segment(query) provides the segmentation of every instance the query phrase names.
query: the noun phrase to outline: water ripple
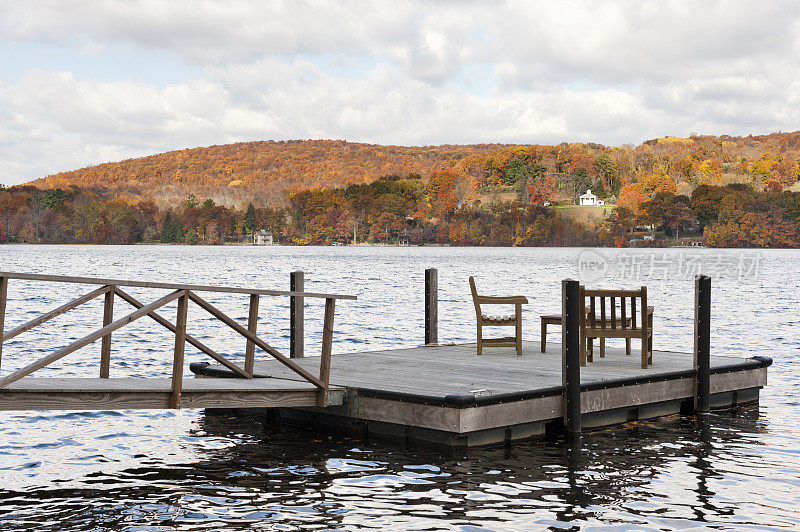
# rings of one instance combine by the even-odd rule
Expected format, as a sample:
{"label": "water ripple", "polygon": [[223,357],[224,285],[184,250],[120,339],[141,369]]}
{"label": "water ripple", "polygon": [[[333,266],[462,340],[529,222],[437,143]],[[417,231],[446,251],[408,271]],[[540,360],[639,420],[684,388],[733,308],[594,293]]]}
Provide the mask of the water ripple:
{"label": "water ripple", "polygon": [[[677,416],[584,434],[579,443],[536,441],[466,453],[380,444],[268,426],[262,419],[244,414],[195,411],[136,411],[0,413],[0,530],[249,530],[254,529],[533,530],[800,529],[800,435],[796,432],[800,395],[798,293],[794,282],[798,250],[764,251],[761,277],[750,281],[714,280],[714,351],[744,356],[769,355],[775,360],[760,406],[715,413],[707,422]],[[474,317],[465,277],[476,274],[479,286],[532,296],[523,314],[533,336],[537,316],[560,306],[558,278],[575,275],[579,249],[289,248],[150,246],[0,246],[4,269],[11,270],[287,289],[289,271],[303,269],[308,290],[357,293],[360,301],[337,304],[335,351],[412,347],[422,342],[424,308],[422,299],[423,267],[440,268],[440,337],[449,341],[472,341]],[[163,327],[143,318],[112,335],[112,376],[167,376],[170,370],[173,337]],[[3,372],[13,370],[95,329],[103,310],[99,299],[4,344]],[[645,278],[632,284],[647,284],[650,298],[655,303],[659,348],[691,352],[691,280]],[[45,296],[31,283],[11,282],[6,327],[11,328],[86,292],[82,286],[69,286]],[[189,331],[215,349],[241,359],[245,345],[241,337],[206,314],[191,309]],[[288,350],[288,301],[263,297],[259,327],[283,352]],[[100,344],[94,343],[36,374],[95,376]],[[306,350],[318,353],[321,343],[322,304],[308,301]],[[219,295],[208,300],[245,323],[247,296]],[[158,297],[155,291],[131,288],[130,293],[142,301]],[[177,306],[171,303],[158,312],[173,320]],[[188,361],[205,360],[198,352],[187,350]]]}

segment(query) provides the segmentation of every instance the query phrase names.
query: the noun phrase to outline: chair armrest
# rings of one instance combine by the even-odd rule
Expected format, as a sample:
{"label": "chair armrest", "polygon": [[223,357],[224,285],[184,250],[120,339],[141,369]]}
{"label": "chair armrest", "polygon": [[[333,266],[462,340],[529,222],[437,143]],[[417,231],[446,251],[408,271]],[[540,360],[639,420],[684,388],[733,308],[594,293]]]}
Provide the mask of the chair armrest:
{"label": "chair armrest", "polygon": [[527,304],[528,302],[527,298],[523,296],[509,296],[505,297],[501,296],[477,296],[477,303],[494,304],[514,304],[518,303]]}

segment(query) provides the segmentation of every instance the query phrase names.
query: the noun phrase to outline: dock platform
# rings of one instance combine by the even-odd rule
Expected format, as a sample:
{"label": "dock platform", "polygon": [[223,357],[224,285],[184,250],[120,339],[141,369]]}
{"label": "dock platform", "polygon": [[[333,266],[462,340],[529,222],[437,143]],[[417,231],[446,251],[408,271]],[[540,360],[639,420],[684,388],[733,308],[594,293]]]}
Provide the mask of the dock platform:
{"label": "dock platform", "polygon": [[[355,434],[456,447],[483,446],[540,436],[560,428],[565,412],[561,346],[557,343],[544,353],[540,353],[540,342],[523,342],[523,356],[517,356],[514,347],[485,348],[483,355],[477,356],[475,344],[443,345],[333,355],[330,379],[331,386],[343,391],[343,404],[324,408],[287,406],[278,409],[281,419],[290,422],[343,428]],[[636,356],[626,356],[623,349],[609,347],[605,356],[581,368],[581,419],[584,428],[599,428],[626,422],[692,411],[696,382],[692,353],[654,351],[652,366],[642,369]],[[760,387],[766,386],[768,366],[773,362],[767,357],[746,358],[723,356],[711,356],[711,406],[717,408],[758,401]],[[298,383],[298,376],[274,359],[255,363],[254,377]],[[193,363],[190,370],[198,377],[234,377],[233,373],[220,365]],[[292,359],[309,371],[320,365],[318,357]]]}

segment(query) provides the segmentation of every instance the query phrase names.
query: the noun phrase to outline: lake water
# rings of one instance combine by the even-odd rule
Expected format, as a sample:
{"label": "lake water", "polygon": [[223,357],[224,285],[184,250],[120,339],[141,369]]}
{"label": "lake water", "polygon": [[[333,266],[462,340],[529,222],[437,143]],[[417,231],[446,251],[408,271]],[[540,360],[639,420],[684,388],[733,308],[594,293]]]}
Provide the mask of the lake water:
{"label": "lake water", "polygon": [[[440,269],[440,341],[474,341],[474,315],[466,277],[475,274],[480,292],[527,295],[524,337],[538,342],[538,315],[560,310],[560,279],[581,276],[591,287],[648,287],[649,302],[655,306],[655,348],[689,352],[692,348],[693,275],[701,271],[713,275],[712,353],[741,356],[766,355],[775,359],[759,405],[714,413],[706,420],[674,416],[584,434],[579,442],[529,441],[498,449],[455,452],[380,443],[271,427],[255,417],[199,411],[0,412],[0,530],[273,530],[370,528],[408,530],[603,530],[800,529],[800,382],[799,251],[633,250],[336,247],[0,246],[0,270],[188,283],[287,289],[290,270],[306,271],[306,291],[357,294],[358,300],[337,303],[333,353],[421,345],[423,338],[423,269]],[[113,334],[111,376],[169,376],[173,336],[150,320],[142,319]],[[102,318],[102,297],[4,344],[3,375],[96,329]],[[6,330],[90,290],[86,286],[10,281]],[[241,360],[243,341],[196,307],[190,306],[188,331],[218,351]],[[262,297],[259,332],[280,350],[288,351],[288,297]],[[40,371],[35,376],[95,376],[98,368],[99,343],[95,343]],[[307,354],[319,352],[323,303],[312,299],[307,304]],[[247,314],[247,296],[207,297],[244,324]],[[166,292],[130,289],[140,299],[152,301]],[[208,359],[187,347],[187,363]],[[118,298],[114,315],[129,311]],[[175,304],[162,312],[174,318]]]}

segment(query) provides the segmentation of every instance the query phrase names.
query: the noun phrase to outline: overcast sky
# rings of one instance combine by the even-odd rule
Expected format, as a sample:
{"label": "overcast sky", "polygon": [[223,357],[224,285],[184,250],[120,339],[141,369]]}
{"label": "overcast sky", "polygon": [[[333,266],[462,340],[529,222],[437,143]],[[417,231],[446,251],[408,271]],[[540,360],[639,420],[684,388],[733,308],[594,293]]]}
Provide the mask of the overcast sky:
{"label": "overcast sky", "polygon": [[503,2],[362,2],[40,1],[0,1],[0,182],[9,185],[65,170],[176,149],[251,140],[328,139],[407,145],[497,142],[534,143],[590,140],[614,146],[667,135],[763,133],[800,130],[800,2],[765,1]]}

